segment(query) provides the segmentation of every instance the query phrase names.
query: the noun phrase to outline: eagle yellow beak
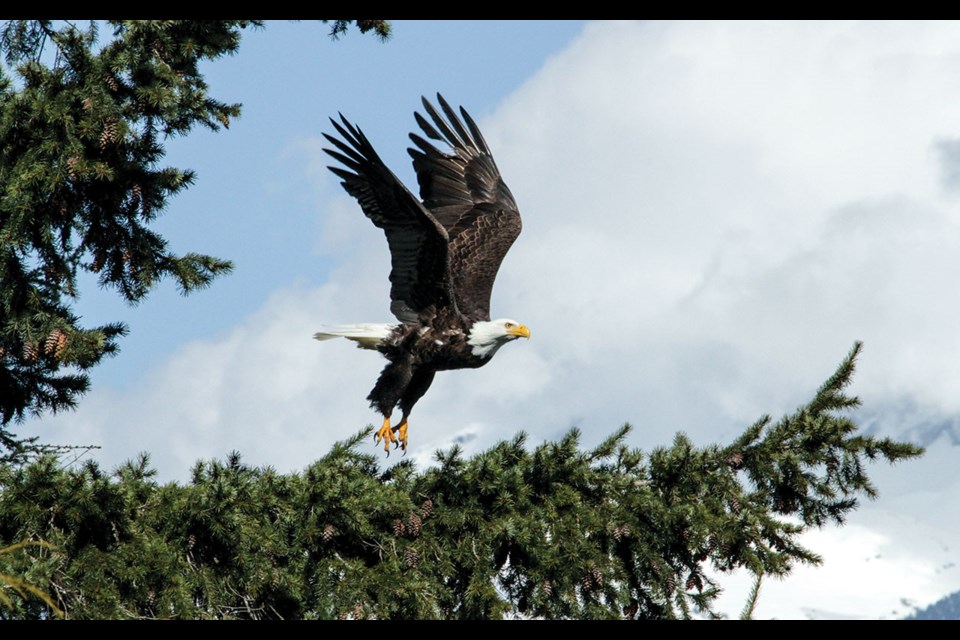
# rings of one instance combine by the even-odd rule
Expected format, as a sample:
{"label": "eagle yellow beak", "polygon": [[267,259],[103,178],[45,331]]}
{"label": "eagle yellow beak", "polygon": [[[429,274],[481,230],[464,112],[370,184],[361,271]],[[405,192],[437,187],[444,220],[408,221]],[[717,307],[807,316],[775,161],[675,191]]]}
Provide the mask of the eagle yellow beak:
{"label": "eagle yellow beak", "polygon": [[508,330],[509,334],[519,337],[530,338],[530,331],[528,327],[524,325],[520,324],[513,328]]}

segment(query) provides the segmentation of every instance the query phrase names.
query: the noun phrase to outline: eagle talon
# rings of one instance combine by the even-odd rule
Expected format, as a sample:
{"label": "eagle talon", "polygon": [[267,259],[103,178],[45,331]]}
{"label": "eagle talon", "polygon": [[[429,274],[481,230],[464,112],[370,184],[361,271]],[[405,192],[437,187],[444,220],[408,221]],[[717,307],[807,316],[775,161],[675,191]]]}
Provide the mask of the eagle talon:
{"label": "eagle talon", "polygon": [[385,418],[382,426],[379,431],[376,432],[375,436],[375,443],[379,444],[382,439],[384,442],[384,449],[389,456],[391,442],[398,445],[398,441],[391,428],[390,422],[390,418]]}
{"label": "eagle talon", "polygon": [[408,439],[408,424],[406,418],[402,419],[400,424],[392,428],[392,432],[397,432],[397,439],[398,445],[406,454]]}

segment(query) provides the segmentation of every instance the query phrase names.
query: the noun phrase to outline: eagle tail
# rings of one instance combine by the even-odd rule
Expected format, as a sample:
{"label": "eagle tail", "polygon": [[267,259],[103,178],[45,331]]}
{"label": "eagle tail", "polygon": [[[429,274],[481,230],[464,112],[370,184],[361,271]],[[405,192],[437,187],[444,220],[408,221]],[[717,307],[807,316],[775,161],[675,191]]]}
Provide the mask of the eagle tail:
{"label": "eagle tail", "polygon": [[363,323],[365,324],[341,325],[333,325],[325,326],[323,331],[314,334],[314,339],[321,341],[342,337],[357,342],[360,348],[375,349],[383,342],[398,325],[394,324],[379,324]]}

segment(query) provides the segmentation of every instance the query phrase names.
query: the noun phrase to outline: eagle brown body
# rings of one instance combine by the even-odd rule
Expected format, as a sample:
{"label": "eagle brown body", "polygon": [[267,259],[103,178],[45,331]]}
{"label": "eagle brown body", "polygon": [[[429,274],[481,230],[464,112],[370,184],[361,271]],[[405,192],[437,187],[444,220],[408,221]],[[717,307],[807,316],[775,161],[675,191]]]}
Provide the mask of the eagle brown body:
{"label": "eagle brown body", "polygon": [[[414,405],[429,388],[437,371],[484,366],[503,343],[531,335],[526,327],[510,319],[490,320],[489,307],[493,283],[503,258],[522,228],[514,197],[501,178],[490,151],[472,118],[461,108],[462,121],[438,93],[442,114],[424,98],[422,103],[433,124],[419,114],[414,116],[427,137],[446,143],[452,152],[445,154],[417,134],[409,134],[416,147],[409,150],[418,179],[421,203],[385,165],[361,131],[341,116],[341,123],[331,120],[340,138],[324,134],[336,150],[324,149],[343,166],[328,168],[342,179],[344,189],[357,199],[365,215],[385,233],[391,253],[391,311],[401,323],[397,325],[376,324],[346,325],[315,334],[316,339],[344,337],[383,354],[389,360],[367,400],[385,419],[375,438],[384,440],[386,450],[392,441],[407,449],[407,418]],[[391,413],[399,405],[404,417],[396,428],[390,425]]]}

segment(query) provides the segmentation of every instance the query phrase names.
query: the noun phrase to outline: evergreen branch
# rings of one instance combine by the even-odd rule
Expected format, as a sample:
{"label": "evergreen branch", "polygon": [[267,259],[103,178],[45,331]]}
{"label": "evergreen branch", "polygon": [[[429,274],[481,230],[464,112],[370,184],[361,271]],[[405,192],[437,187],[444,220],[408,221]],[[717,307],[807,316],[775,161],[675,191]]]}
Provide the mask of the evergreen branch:
{"label": "evergreen branch", "polygon": [[[12,589],[22,598],[27,598],[30,594],[41,600],[59,617],[63,618],[65,615],[48,594],[38,587],[18,577],[0,572],[0,583]],[[11,554],[18,550],[28,547],[35,546],[56,550],[54,546],[46,542],[38,540],[26,540],[0,549],[0,555]],[[13,610],[13,601],[0,590],[0,602]]]}
{"label": "evergreen branch", "polygon": [[856,359],[862,349],[862,341],[857,341],[834,373],[818,390],[813,400],[808,406],[808,410],[811,414],[818,415],[830,410],[840,410],[859,406],[860,402],[858,398],[843,395],[842,390],[850,384],[855,368]]}
{"label": "evergreen branch", "polygon": [[746,602],[741,612],[740,617],[741,620],[748,620],[753,619],[754,613],[758,600],[763,577],[763,572],[755,574],[752,586]]}

